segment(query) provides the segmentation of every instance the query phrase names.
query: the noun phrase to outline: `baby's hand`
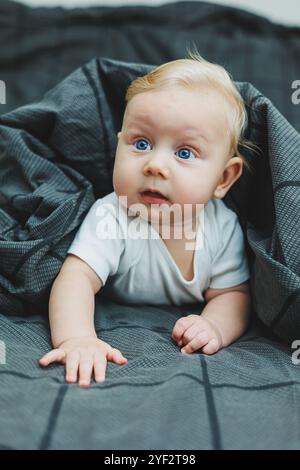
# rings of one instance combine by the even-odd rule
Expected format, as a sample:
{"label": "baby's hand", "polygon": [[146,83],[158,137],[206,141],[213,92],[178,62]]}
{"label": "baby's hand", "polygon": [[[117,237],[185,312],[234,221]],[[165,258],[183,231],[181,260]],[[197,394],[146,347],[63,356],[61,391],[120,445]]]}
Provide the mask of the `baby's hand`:
{"label": "baby's hand", "polygon": [[187,353],[191,353],[199,349],[201,349],[203,353],[211,355],[215,353],[222,348],[222,337],[219,330],[215,324],[202,315],[196,315],[192,314],[181,318],[175,323],[172,334],[172,337],[176,343],[180,346],[184,345],[180,352]]}
{"label": "baby's hand", "polygon": [[40,365],[44,367],[53,362],[58,362],[65,364],[66,374],[66,380],[69,384],[77,382],[77,377],[79,374],[79,386],[89,386],[92,373],[94,372],[95,381],[99,383],[105,381],[105,373],[107,361],[115,362],[116,364],[123,365],[128,361],[119,350],[112,347],[107,343],[95,337],[85,337],[71,338],[63,343],[57,348],[50,351],[39,360]]}

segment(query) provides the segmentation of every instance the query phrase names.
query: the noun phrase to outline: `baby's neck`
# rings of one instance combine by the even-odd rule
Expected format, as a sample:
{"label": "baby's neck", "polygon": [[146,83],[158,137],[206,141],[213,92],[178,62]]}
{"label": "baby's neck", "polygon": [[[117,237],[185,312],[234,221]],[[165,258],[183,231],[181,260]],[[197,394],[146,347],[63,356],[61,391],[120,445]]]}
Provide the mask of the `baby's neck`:
{"label": "baby's neck", "polygon": [[195,240],[198,228],[199,222],[199,217],[197,216],[189,220],[183,224],[172,225],[172,224],[162,226],[162,224],[151,224],[155,230],[159,233],[160,237],[164,240],[169,240],[175,243],[178,243]]}

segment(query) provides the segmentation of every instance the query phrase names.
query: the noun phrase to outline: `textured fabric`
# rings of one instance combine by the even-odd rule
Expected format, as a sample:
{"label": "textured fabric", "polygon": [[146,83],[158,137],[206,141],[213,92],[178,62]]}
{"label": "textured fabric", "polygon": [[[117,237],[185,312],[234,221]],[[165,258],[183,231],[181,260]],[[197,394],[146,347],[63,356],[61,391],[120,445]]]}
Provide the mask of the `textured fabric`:
{"label": "textured fabric", "polygon": [[[291,81],[299,78],[299,30],[278,26],[249,13],[200,2],[170,4],[154,9],[143,7],[75,10],[51,9],[32,9],[4,0],[0,4],[0,35],[2,47],[0,51],[0,78],[7,83],[7,105],[0,107],[1,113],[36,99],[77,67],[94,56],[112,57],[120,61],[96,60],[76,71],[41,101],[4,115],[0,125],[0,339],[6,346],[6,365],[0,357],[0,448],[27,449],[82,449],[299,449],[299,367],[291,361],[290,341],[299,338],[299,163],[300,136],[275,108],[277,107],[299,131],[300,108],[291,103]],[[175,322],[182,315],[200,312],[200,306],[173,307],[129,306],[97,299],[96,325],[99,336],[119,348],[130,360],[123,368],[109,362],[106,382],[86,390],[64,383],[63,366],[55,365],[40,370],[37,361],[51,346],[46,312],[49,289],[76,231],[94,200],[112,192],[111,178],[116,141],[114,132],[120,128],[125,90],[131,79],[149,70],[149,64],[157,64],[186,55],[186,44],[193,39],[206,59],[225,64],[236,79],[251,81],[261,92],[246,83],[239,84],[248,106],[250,120],[247,134],[260,146],[261,156],[248,156],[254,168],[254,174],[246,172],[230,191],[224,202],[238,214],[246,239],[251,271],[254,324],[245,336],[229,347],[210,357],[199,354],[184,357],[169,337]],[[287,346],[278,341],[279,337],[287,342]]]}
{"label": "textured fabric", "polygon": [[[8,113],[0,119],[0,176],[1,198],[0,221],[0,307],[3,314],[35,314],[37,307],[41,313],[46,313],[49,290],[80,224],[94,200],[112,191],[112,175],[117,133],[123,116],[125,91],[132,79],[154,68],[143,64],[130,64],[103,58],[91,62],[73,73],[46,95],[43,100]],[[299,135],[281,115],[269,100],[259,93],[250,83],[237,83],[249,110],[249,124],[247,135],[261,149],[259,154],[244,154],[253,169],[251,174],[247,169],[222,201],[237,213],[245,236],[250,268],[254,308],[260,319],[282,339],[290,342],[300,333],[299,304],[299,226],[297,216],[297,204],[300,140]]]}
{"label": "textured fabric", "polygon": [[129,360],[124,367],[108,362],[106,381],[102,384],[93,383],[88,389],[64,383],[63,365],[52,365],[46,369],[40,369],[36,360],[51,347],[47,322],[40,316],[25,318],[0,316],[1,335],[7,346],[7,366],[0,365],[0,406],[1,410],[0,449],[174,449],[299,449],[299,414],[298,410],[299,366],[291,364],[290,350],[279,345],[274,339],[266,338],[264,330],[255,325],[233,345],[210,357],[197,352],[189,356],[181,354],[179,348],[170,338],[173,325],[181,315],[200,312],[199,308],[152,307],[128,306],[102,301],[97,303],[96,330],[101,338],[121,350]]}
{"label": "textured fabric", "polygon": [[[115,192],[113,192],[103,198],[96,201],[85,218],[68,251],[82,259],[96,272],[102,282],[106,296],[121,303],[171,304],[180,305],[204,300],[203,293],[209,287],[220,288],[231,287],[246,281],[250,278],[247,259],[244,249],[243,233],[239,225],[237,215],[220,200],[210,200],[208,204],[199,208],[197,237],[195,241],[186,242],[185,249],[195,252],[193,263],[193,278],[188,280],[182,274],[172,255],[154,227],[141,217],[127,214],[127,210],[121,205]],[[136,203],[132,209],[136,210],[140,209]],[[187,255],[192,254],[186,250]]]}
{"label": "textured fabric", "polygon": [[248,136],[256,142],[261,150],[260,156],[247,156],[253,166],[253,173],[246,172],[231,189],[225,203],[237,212],[246,239],[251,271],[251,283],[255,312],[269,328],[256,333],[257,338],[243,339],[212,357],[206,357],[198,353],[184,358],[169,337],[177,317],[202,310],[194,304],[185,310],[169,306],[155,308],[147,305],[131,306],[117,303],[107,304],[100,296],[98,306],[98,330],[100,337],[122,350],[131,360],[125,368],[117,369],[112,363],[109,367],[107,382],[86,391],[64,384],[63,366],[56,365],[41,371],[36,360],[50,348],[49,334],[45,328],[47,305],[47,295],[76,231],[94,200],[110,192],[116,131],[120,126],[125,88],[134,77],[149,70],[149,66],[99,59],[74,72],[40,102],[16,110],[2,117],[0,131],[0,176],[1,198],[0,224],[1,340],[7,344],[7,364],[1,366],[1,412],[5,425],[1,426],[0,443],[3,448],[182,448],[297,448],[299,441],[298,407],[295,401],[299,372],[291,360],[290,348],[266,337],[274,332],[284,340],[295,340],[300,331],[297,311],[299,304],[299,259],[296,196],[299,161],[299,136],[272,104],[249,83],[238,84],[250,110]]}
{"label": "textured fabric", "polygon": [[236,80],[250,82],[275,104],[279,110],[296,129],[300,132],[300,108],[291,101],[292,83],[300,78],[300,28],[293,28],[273,23],[264,18],[243,10],[199,1],[171,2],[158,6],[97,7],[68,9],[58,8],[33,8],[7,0],[0,0],[0,44],[5,44],[0,51],[0,78],[7,83],[7,104],[0,107],[0,114],[16,107],[42,98],[43,94],[77,68],[97,56],[132,62],[158,65],[166,61],[186,56],[186,47],[194,43],[201,54],[210,61],[224,65]]}

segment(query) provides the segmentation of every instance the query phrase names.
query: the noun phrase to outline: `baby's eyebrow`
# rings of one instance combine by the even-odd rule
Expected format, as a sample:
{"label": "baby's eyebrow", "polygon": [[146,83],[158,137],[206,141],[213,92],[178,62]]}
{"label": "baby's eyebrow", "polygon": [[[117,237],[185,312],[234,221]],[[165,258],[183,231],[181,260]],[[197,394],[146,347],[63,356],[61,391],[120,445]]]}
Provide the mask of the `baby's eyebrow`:
{"label": "baby's eyebrow", "polygon": [[[191,135],[189,135],[187,136],[186,132],[183,132],[184,135],[188,137],[186,138],[192,139],[190,140],[195,140],[200,138],[204,140],[208,143],[209,143],[209,140],[207,136],[201,133],[197,132],[196,134],[194,133]],[[178,132],[178,135],[180,135],[180,132]]]}
{"label": "baby's eyebrow", "polygon": [[[180,136],[194,140],[200,138],[204,140],[209,144],[209,140],[207,136],[200,132],[199,133],[199,129],[195,127],[187,126],[188,127],[176,129],[176,134],[179,138]],[[129,130],[133,129],[135,130],[143,128],[152,129],[153,129],[153,124],[146,118],[141,116],[139,120],[134,120],[130,121],[126,128]]]}
{"label": "baby's eyebrow", "polygon": [[180,138],[187,138],[191,140],[196,140],[200,138],[204,140],[209,144],[210,140],[209,136],[201,131],[202,130],[197,127],[192,125],[188,125],[186,126],[182,126],[178,129],[176,131],[176,135]]}
{"label": "baby's eyebrow", "polygon": [[135,126],[142,127],[142,126],[147,127],[151,127],[152,125],[152,124],[148,119],[144,117],[139,117],[141,118],[135,119],[133,120],[128,123],[127,127],[130,128]]}

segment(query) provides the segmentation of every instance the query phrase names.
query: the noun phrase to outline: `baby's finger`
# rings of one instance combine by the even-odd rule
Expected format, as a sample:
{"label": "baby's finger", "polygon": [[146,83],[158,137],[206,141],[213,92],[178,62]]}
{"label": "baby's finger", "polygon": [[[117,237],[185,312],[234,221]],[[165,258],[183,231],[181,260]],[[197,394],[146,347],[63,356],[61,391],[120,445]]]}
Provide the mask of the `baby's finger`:
{"label": "baby's finger", "polygon": [[65,378],[68,383],[75,383],[77,380],[77,376],[80,357],[80,355],[78,351],[75,351],[68,353],[66,359],[66,373]]}
{"label": "baby's finger", "polygon": [[192,353],[206,345],[208,342],[208,335],[206,331],[202,330],[187,344],[181,350],[182,353],[186,353],[187,354]]}
{"label": "baby's finger", "polygon": [[124,357],[120,350],[113,348],[112,347],[107,356],[108,360],[109,360],[116,363],[120,365],[123,365],[127,363],[128,362],[127,358]]}
{"label": "baby's finger", "polygon": [[216,353],[220,348],[220,344],[218,340],[216,338],[212,338],[202,349],[202,353],[210,355]]}
{"label": "baby's finger", "polygon": [[89,386],[93,369],[93,360],[92,356],[83,356],[85,357],[81,357],[79,365],[79,385],[83,387]]}
{"label": "baby's finger", "polygon": [[177,344],[182,345],[183,341],[182,342],[183,338],[182,337],[186,330],[188,328],[193,325],[193,324],[196,320],[193,316],[189,316],[187,317],[183,317],[178,320],[176,322],[172,332],[172,337]]}
{"label": "baby's finger", "polygon": [[105,381],[105,373],[107,365],[107,362],[106,357],[100,354],[94,354],[94,374],[95,380],[97,383],[101,383]]}
{"label": "baby's finger", "polygon": [[66,352],[59,348],[56,349],[52,350],[47,353],[41,358],[39,360],[39,364],[44,367],[49,365],[50,363],[55,362],[62,362],[65,358]]}
{"label": "baby's finger", "polygon": [[185,331],[181,339],[183,345],[186,345],[192,341],[200,332],[201,331],[206,329],[202,327],[199,327],[197,322],[195,322],[195,323],[185,330]]}

